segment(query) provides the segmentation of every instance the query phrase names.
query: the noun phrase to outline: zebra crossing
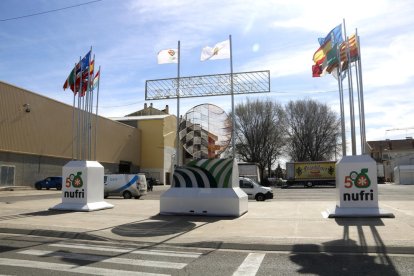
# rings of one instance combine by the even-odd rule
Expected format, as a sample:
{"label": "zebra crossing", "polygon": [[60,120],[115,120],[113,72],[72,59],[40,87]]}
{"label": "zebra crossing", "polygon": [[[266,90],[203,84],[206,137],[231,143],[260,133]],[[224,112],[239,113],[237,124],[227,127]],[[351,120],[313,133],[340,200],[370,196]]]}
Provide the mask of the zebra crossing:
{"label": "zebra crossing", "polygon": [[[191,261],[200,257],[204,253],[198,252],[152,249],[138,249],[135,247],[126,247],[64,242],[57,242],[39,246],[41,248],[20,249],[15,251],[17,258],[4,258],[0,255],[0,272],[2,266],[7,267],[24,268],[40,270],[49,270],[63,272],[96,275],[170,275],[177,271],[186,267]],[[153,260],[154,256],[173,258],[173,261],[157,260]],[[149,272],[142,268],[161,270],[164,271],[170,270],[170,273]],[[109,264],[102,268],[102,264]],[[145,257],[140,259],[139,256]],[[144,256],[149,256],[151,259]]]}
{"label": "zebra crossing", "polygon": [[[59,240],[52,240],[48,242],[43,239],[27,239],[18,235],[8,235],[9,240],[2,240],[9,245],[9,250],[2,250],[2,243],[0,243],[0,275],[64,275],[68,274],[101,275],[150,275],[154,276],[167,275],[182,275],[184,270],[186,276],[191,271],[196,274],[206,266],[205,260],[223,275],[246,276],[252,276],[256,275],[266,254],[260,253],[238,252],[238,260],[230,264],[222,254],[233,254],[228,251],[217,251],[210,249],[200,249],[177,247],[149,247],[145,244],[134,246],[104,242],[94,242]],[[225,264],[226,273],[218,268],[218,264],[212,264],[208,258],[219,259]],[[201,256],[206,258],[196,262]],[[191,262],[192,268],[186,268]],[[201,267],[194,267],[197,263]],[[211,273],[207,275],[217,275]]]}

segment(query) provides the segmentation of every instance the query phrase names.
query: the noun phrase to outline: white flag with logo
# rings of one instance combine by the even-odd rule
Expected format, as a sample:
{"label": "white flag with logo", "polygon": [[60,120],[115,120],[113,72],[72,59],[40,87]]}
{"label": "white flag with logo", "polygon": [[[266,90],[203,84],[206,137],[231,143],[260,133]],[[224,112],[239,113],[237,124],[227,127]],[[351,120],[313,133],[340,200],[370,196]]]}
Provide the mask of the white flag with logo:
{"label": "white flag with logo", "polygon": [[226,59],[230,58],[230,42],[231,41],[227,40],[222,42],[217,43],[214,47],[205,47],[202,49],[201,56],[200,60],[203,61],[209,60],[209,59],[213,60],[218,59]]}
{"label": "white flag with logo", "polygon": [[178,63],[178,50],[176,49],[166,49],[168,50],[163,50],[159,51],[157,58],[158,62],[158,64],[173,63]]}

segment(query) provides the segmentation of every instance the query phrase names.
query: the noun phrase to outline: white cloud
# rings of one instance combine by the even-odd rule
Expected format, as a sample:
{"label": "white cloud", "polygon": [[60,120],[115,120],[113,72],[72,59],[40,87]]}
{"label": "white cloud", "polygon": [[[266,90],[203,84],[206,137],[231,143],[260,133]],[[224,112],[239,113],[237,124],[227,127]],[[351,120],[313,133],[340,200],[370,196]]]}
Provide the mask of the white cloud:
{"label": "white cloud", "polygon": [[364,78],[364,85],[371,87],[376,87],[400,85],[409,83],[413,83],[414,72],[413,68],[414,60],[414,53],[412,49],[414,49],[414,33],[394,37],[388,44],[383,44],[381,48],[379,45],[371,47],[362,48],[362,54]]}

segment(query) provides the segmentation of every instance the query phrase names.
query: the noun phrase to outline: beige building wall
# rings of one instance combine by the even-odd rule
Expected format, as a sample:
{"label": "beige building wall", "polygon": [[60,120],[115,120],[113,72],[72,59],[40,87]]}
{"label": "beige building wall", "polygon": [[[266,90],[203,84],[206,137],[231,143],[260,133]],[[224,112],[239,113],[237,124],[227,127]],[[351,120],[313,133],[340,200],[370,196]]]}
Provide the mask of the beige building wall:
{"label": "beige building wall", "polygon": [[137,125],[142,134],[141,139],[141,170],[158,179],[164,184],[170,184],[170,177],[172,169],[172,157],[175,151],[176,120],[176,117],[171,115],[166,115],[155,119],[142,119],[137,122]]}
{"label": "beige building wall", "polygon": [[[54,157],[62,159],[72,159],[76,131],[73,130],[73,107],[15,86],[0,81],[0,153],[11,155],[9,153],[37,156]],[[122,161],[131,162],[132,166],[140,167],[140,131],[136,128],[98,116],[97,160],[100,162],[116,164]],[[92,136],[92,160],[94,155],[94,136]],[[95,129],[95,117],[92,123],[92,129]],[[0,164],[7,161],[0,159]]]}

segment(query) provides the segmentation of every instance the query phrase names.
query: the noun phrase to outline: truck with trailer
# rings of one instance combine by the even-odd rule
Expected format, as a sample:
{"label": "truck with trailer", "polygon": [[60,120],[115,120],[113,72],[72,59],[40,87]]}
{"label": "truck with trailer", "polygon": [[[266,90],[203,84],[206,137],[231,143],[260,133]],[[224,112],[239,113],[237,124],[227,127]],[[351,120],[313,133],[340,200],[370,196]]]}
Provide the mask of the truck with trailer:
{"label": "truck with trailer", "polygon": [[336,161],[310,161],[306,162],[286,162],[286,170],[287,180],[284,186],[285,188],[294,185],[303,185],[304,187],[323,186],[335,186],[335,167]]}
{"label": "truck with trailer", "polygon": [[257,164],[256,163],[248,162],[240,162],[242,163],[238,163],[239,177],[244,177],[249,178],[253,180],[258,183],[261,183],[259,168]]}

